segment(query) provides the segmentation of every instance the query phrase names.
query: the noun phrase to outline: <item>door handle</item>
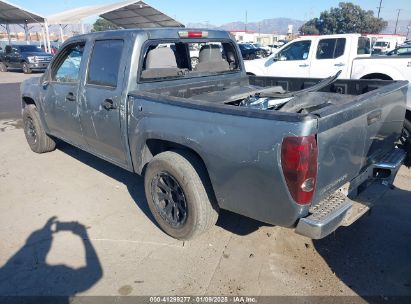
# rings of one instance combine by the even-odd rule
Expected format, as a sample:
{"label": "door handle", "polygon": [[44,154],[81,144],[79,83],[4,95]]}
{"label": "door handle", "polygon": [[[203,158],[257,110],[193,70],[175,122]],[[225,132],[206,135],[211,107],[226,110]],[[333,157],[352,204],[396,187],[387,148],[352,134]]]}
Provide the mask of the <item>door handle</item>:
{"label": "door handle", "polygon": [[303,65],[299,65],[299,67],[308,67],[310,65],[306,64],[301,64]]}
{"label": "door handle", "polygon": [[334,64],[334,66],[339,67],[345,66],[345,64],[343,63],[337,63],[339,64]]}
{"label": "door handle", "polygon": [[107,110],[111,110],[116,109],[116,105],[115,107],[113,100],[108,98],[109,99],[105,99],[102,103],[103,104],[101,104],[103,108]]}
{"label": "door handle", "polygon": [[76,98],[72,92],[69,92],[66,96],[66,100],[69,101],[76,101]]}

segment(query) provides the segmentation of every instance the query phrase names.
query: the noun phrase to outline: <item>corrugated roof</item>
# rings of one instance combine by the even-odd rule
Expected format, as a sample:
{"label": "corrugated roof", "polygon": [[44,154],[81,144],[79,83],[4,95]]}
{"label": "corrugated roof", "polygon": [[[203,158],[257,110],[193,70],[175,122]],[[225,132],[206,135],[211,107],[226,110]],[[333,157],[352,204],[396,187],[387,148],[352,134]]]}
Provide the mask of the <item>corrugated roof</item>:
{"label": "corrugated roof", "polygon": [[7,1],[1,0],[0,3],[0,23],[21,24],[26,22],[29,23],[43,23],[45,18],[38,14],[29,11],[11,3]]}
{"label": "corrugated roof", "polygon": [[70,24],[81,23],[84,18],[98,15],[120,27],[125,28],[141,28],[164,27],[184,27],[184,25],[142,1],[129,0],[116,3],[90,6],[78,8],[66,11],[47,17],[48,24]]}

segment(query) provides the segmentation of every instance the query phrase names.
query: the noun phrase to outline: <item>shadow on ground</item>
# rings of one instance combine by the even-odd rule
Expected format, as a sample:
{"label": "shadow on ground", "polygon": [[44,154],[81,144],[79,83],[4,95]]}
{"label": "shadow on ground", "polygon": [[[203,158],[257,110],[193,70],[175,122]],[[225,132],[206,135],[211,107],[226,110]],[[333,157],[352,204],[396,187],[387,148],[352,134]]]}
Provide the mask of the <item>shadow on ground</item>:
{"label": "shadow on ground", "polygon": [[[365,215],[351,226],[339,228],[336,233],[322,240],[314,241],[315,248],[328,264],[337,277],[356,293],[371,302],[375,302],[378,297],[385,296],[389,297],[394,296],[411,296],[411,196],[409,191],[398,189],[389,191],[378,201],[369,216]],[[368,296],[377,297],[369,300]]]}
{"label": "shadow on ground", "polygon": [[[126,185],[129,192],[134,201],[144,214],[158,227],[150,211],[145,197],[144,184],[144,179],[139,175],[132,173],[77,148],[64,142],[58,141],[58,149],[77,160]],[[266,224],[225,210],[221,210],[217,225],[237,235],[247,235],[259,229],[259,227],[265,226]]]}
{"label": "shadow on ground", "polygon": [[[103,274],[102,268],[95,250],[93,246],[89,240],[85,226],[77,222],[60,222],[54,217],[49,219],[43,227],[33,232],[27,239],[23,247],[12,256],[0,270],[0,303],[35,303],[38,296],[58,296],[58,298],[51,298],[49,303],[70,303],[70,297],[87,290],[100,280]],[[85,250],[86,265],[80,268],[75,269],[64,265],[50,265],[46,263],[46,258],[52,246],[53,236],[62,231],[70,231],[81,239]],[[42,298],[37,300],[42,303],[47,302],[47,298]]]}

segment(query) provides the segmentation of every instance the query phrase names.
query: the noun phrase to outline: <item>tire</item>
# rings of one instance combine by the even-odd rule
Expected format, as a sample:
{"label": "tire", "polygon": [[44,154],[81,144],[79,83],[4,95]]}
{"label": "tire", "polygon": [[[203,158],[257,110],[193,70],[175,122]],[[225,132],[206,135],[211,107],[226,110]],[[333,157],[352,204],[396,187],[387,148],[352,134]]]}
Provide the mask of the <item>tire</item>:
{"label": "tire", "polygon": [[[168,151],[156,155],[148,164],[144,179],[146,197],[148,202],[149,207],[156,221],[162,230],[172,237],[181,240],[189,240],[205,232],[215,224],[218,218],[218,209],[207,173],[203,165],[196,157],[189,153]],[[167,209],[170,211],[167,216]]]}
{"label": "tire", "polygon": [[38,153],[44,153],[52,151],[55,149],[56,145],[55,141],[51,137],[46,134],[41,122],[39,114],[36,107],[33,105],[28,105],[24,108],[23,115],[23,123],[25,136],[28,143],[32,151]]}
{"label": "tire", "polygon": [[7,66],[2,62],[0,62],[0,72],[7,72],[8,70],[7,71]]}
{"label": "tire", "polygon": [[30,74],[32,73],[32,69],[29,67],[28,63],[24,62],[22,64],[22,69],[24,74]]}
{"label": "tire", "polygon": [[256,55],[254,54],[250,54],[249,56],[249,60],[253,60],[256,59]]}

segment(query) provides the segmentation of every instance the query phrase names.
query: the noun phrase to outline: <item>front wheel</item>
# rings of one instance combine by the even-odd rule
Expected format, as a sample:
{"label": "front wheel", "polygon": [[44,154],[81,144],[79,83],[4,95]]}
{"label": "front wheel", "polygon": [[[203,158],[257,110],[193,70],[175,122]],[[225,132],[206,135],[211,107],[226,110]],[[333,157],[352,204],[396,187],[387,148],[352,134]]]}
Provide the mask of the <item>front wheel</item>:
{"label": "front wheel", "polygon": [[214,201],[214,196],[206,172],[199,160],[189,153],[179,153],[168,151],[159,154],[154,157],[148,165],[145,175],[145,192],[149,207],[157,223],[164,232],[176,239],[185,240],[191,239],[207,230],[216,223],[218,216],[218,208]]}
{"label": "front wheel", "polygon": [[32,73],[32,69],[29,67],[28,63],[24,62],[22,64],[22,69],[24,74],[30,74]]}
{"label": "front wheel", "polygon": [[55,149],[56,145],[55,141],[50,137],[46,133],[42,125],[39,114],[37,110],[36,106],[30,104],[25,107],[23,113],[23,119],[24,131],[26,139],[32,151],[38,153],[43,153],[52,151]]}

